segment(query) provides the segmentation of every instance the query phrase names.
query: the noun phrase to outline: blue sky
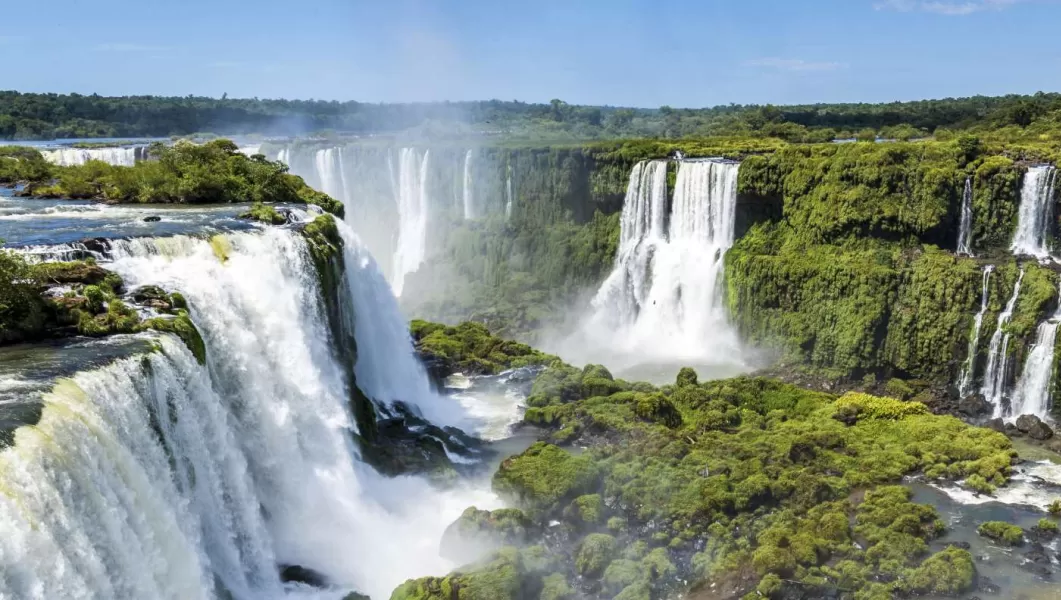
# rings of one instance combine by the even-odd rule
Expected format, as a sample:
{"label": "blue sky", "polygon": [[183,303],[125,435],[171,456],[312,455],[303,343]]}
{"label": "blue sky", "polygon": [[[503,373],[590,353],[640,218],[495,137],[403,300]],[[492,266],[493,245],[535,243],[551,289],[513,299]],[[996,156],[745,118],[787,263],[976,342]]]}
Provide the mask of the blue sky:
{"label": "blue sky", "polygon": [[266,0],[39,0],[5,3],[0,41],[0,88],[42,92],[280,97],[372,101],[504,99],[640,106],[699,107],[730,103],[868,102],[1061,90],[1061,2],[1054,0],[673,0],[309,0],[301,2]]}

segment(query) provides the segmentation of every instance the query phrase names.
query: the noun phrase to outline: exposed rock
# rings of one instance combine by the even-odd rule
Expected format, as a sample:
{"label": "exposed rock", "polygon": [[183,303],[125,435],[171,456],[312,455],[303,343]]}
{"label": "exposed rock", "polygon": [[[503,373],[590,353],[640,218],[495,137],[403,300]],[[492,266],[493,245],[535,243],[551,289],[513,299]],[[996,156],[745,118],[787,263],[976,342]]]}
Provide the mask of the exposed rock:
{"label": "exposed rock", "polygon": [[996,584],[988,577],[984,575],[980,575],[978,578],[977,590],[986,594],[996,595],[1000,593],[1000,587]]}
{"label": "exposed rock", "polygon": [[971,546],[969,542],[960,541],[950,542],[950,546],[964,550],[970,550]]}
{"label": "exposed rock", "polygon": [[990,420],[985,423],[985,427],[1001,433],[1006,433],[1006,423],[1000,418],[995,418]]}
{"label": "exposed rock", "polygon": [[302,583],[314,587],[323,588],[329,585],[325,576],[311,569],[298,565],[280,565],[280,578],[282,582],[291,582]]}
{"label": "exposed rock", "polygon": [[1016,421],[1016,428],[1033,439],[1038,440],[1046,440],[1053,437],[1053,430],[1047,425],[1037,416],[1028,414],[1019,416]]}
{"label": "exposed rock", "polygon": [[958,411],[962,414],[970,418],[976,418],[988,414],[992,411],[992,405],[984,398],[982,394],[974,393],[958,401]]}
{"label": "exposed rock", "polygon": [[142,219],[145,222],[157,222],[161,221],[161,217],[160,216],[150,215],[152,216],[147,216]]}

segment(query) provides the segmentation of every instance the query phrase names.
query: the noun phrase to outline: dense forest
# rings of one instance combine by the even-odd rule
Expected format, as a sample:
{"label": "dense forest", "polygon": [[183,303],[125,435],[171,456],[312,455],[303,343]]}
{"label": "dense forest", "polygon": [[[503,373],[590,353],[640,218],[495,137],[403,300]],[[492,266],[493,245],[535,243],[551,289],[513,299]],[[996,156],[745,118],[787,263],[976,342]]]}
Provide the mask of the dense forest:
{"label": "dense forest", "polygon": [[107,97],[96,95],[25,94],[14,91],[0,91],[0,139],[43,139],[113,137],[159,137],[199,133],[283,135],[336,132],[358,135],[414,130],[426,134],[489,134],[531,139],[595,139],[637,137],[683,138],[722,135],[753,135],[782,138],[791,141],[828,141],[835,138],[875,137],[909,139],[931,135],[944,136],[951,130],[1006,130],[1012,135],[1026,133],[1036,136],[1061,129],[1061,94],[1046,93],[869,104],[823,104],[792,106],[727,105],[708,108],[631,108],[571,105],[557,98],[546,104],[513,101],[449,102],[393,104],[304,100],[137,96]]}

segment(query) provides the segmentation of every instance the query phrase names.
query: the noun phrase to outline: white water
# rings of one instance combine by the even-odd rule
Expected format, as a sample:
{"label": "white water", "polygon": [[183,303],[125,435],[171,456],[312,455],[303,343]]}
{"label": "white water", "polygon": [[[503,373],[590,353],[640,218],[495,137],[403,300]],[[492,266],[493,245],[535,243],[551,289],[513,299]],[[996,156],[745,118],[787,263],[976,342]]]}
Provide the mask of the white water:
{"label": "white water", "polygon": [[1052,397],[1051,388],[1053,383],[1055,346],[1058,327],[1061,322],[1061,306],[1050,319],[1038,325],[1036,341],[1025,360],[1024,369],[1014,389],[1009,410],[1005,412],[1004,417],[1015,419],[1021,415],[1032,414],[1044,419],[1049,418]]}
{"label": "white water", "polygon": [[987,265],[983,268],[982,281],[981,306],[974,318],[974,324],[968,347],[968,357],[959,381],[960,396],[965,397],[970,393],[975,373],[975,365],[979,339],[983,320],[988,308],[990,276],[994,269],[994,265]]}
{"label": "white water", "polygon": [[[667,162],[650,161],[637,164],[632,171],[621,218],[620,244],[615,268],[594,297],[588,335],[595,339],[596,346],[657,363],[685,362],[699,364],[743,365],[739,340],[727,322],[721,285],[724,252],[733,244],[738,164],[715,161],[684,161],[679,164],[672,208],[668,215],[666,191]],[[612,362],[622,369],[622,359]]]}
{"label": "white water", "polygon": [[511,171],[512,173],[511,165],[507,165],[506,172],[505,193],[506,191],[505,215],[506,219],[511,219],[513,204],[512,179]]}
{"label": "white water", "polygon": [[346,190],[343,180],[341,165],[341,148],[330,148],[315,151],[314,162],[317,179],[320,183],[320,191],[325,193],[345,204],[347,200],[346,195]]}
{"label": "white water", "polygon": [[1010,339],[1010,334],[1003,331],[1004,327],[1013,314],[1019,294],[1024,274],[1023,267],[1014,285],[1012,294],[998,318],[995,331],[990,341],[988,353],[988,362],[985,372],[982,393],[985,399],[994,406],[993,417],[1002,417],[1003,395],[1005,386],[1008,344]]}
{"label": "white water", "polygon": [[1046,511],[1048,507],[1058,497],[1046,486],[1042,485],[1042,481],[1055,486],[1061,486],[1061,465],[1048,461],[1041,461],[1018,467],[1008,484],[998,489],[994,495],[979,494],[957,486],[932,484],[938,489],[944,492],[952,499],[963,504],[973,505],[994,502],[1013,505],[1031,506]]}
{"label": "white water", "polygon": [[959,232],[956,254],[972,256],[971,244],[972,222],[972,187],[971,178],[967,177],[965,181],[960,217]]}
{"label": "white water", "polygon": [[[385,479],[357,460],[349,432],[356,428],[347,406],[346,370],[335,360],[304,239],[288,230],[273,228],[259,234],[232,234],[214,242],[228,258],[222,263],[207,240],[184,237],[117,242],[112,266],[132,286],[154,284],[183,291],[208,347],[208,368],[200,367],[176,342],[164,341],[165,355],[152,355],[150,371],[136,376],[137,359],[78,377],[86,397],[67,390],[38,427],[21,429],[16,447],[0,454],[4,494],[0,494],[0,563],[18,565],[0,578],[0,597],[211,598],[214,572],[237,599],[274,598],[282,593],[275,564],[298,564],[320,571],[343,590],[355,589],[383,599],[405,578],[447,572],[453,566],[437,556],[442,530],[468,505],[498,506],[493,495],[472,485],[455,492],[438,492],[416,477]],[[355,369],[366,392],[382,401],[403,400],[427,415],[459,420],[459,405],[430,393],[422,368],[412,357],[412,345],[384,280],[346,228],[348,280],[356,320],[359,359]],[[158,408],[173,469],[151,432],[146,411]],[[97,390],[80,380],[116,380]],[[321,598],[340,597],[339,591],[318,593]]]}
{"label": "white water", "polygon": [[396,200],[398,208],[398,240],[393,259],[394,271],[390,281],[395,295],[400,296],[402,292],[406,275],[416,271],[425,260],[427,243],[426,239],[429,208],[429,193],[427,183],[430,155],[430,151],[426,149],[423,153],[413,148],[404,148],[400,151]]}
{"label": "white water", "polygon": [[1029,168],[1024,177],[1018,216],[1018,225],[1011,246],[1011,251],[1015,254],[1031,255],[1040,258],[1044,258],[1050,256],[1050,240],[1052,225],[1056,169],[1052,166],[1037,166]]}
{"label": "white water", "polygon": [[473,187],[474,183],[473,174],[473,158],[474,154],[472,150],[468,150],[465,156],[463,174],[463,215],[465,220],[475,219],[477,216],[475,208],[475,201]]}
{"label": "white water", "polygon": [[112,147],[108,148],[93,148],[89,149],[69,148],[63,148],[52,150],[43,150],[42,154],[45,160],[54,164],[62,166],[69,166],[82,165],[91,160],[102,161],[112,165],[121,166],[133,166],[137,160],[137,156],[145,151],[142,147]]}

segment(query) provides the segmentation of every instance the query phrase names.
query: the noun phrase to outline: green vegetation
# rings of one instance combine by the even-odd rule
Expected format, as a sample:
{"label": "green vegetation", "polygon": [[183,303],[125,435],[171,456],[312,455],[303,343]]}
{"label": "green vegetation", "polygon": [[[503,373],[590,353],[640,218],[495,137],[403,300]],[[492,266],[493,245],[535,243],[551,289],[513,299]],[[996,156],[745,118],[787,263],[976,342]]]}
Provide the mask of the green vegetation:
{"label": "green vegetation", "polygon": [[422,359],[429,363],[440,364],[440,369],[446,373],[461,372],[468,374],[495,374],[505,370],[527,366],[550,364],[556,357],[542,353],[525,344],[493,336],[485,326],[478,323],[466,322],[454,327],[414,319],[411,324],[411,334]]}
{"label": "green vegetation", "polygon": [[273,207],[260,203],[254,203],[251,209],[239,215],[241,218],[253,220],[272,225],[281,225],[287,222],[286,217],[280,213]]}
{"label": "green vegetation", "polygon": [[333,130],[358,134],[412,129],[425,133],[471,134],[484,129],[529,139],[579,139],[632,137],[672,138],[739,134],[781,138],[801,142],[824,142],[835,138],[872,140],[878,137],[906,140],[934,134],[942,139],[962,130],[1011,138],[1034,140],[1056,136],[1061,128],[1061,95],[1049,93],[870,104],[824,104],[789,106],[728,105],[702,109],[634,108],[571,105],[559,99],[539,104],[495,100],[474,102],[398,104],[316,101],[144,96],[120,97],[21,93],[0,91],[0,139],[39,139],[93,137],[187,136],[210,137],[199,132],[280,134],[285,135]]}
{"label": "green vegetation", "polygon": [[1018,546],[1024,544],[1023,530],[1018,526],[1000,521],[990,521],[980,525],[977,530],[978,534],[1002,544],[1009,546]]}
{"label": "green vegetation", "polygon": [[[262,155],[248,157],[238,152],[235,143],[222,139],[199,145],[182,141],[170,146],[155,144],[148,150],[153,160],[142,161],[131,167],[115,166],[98,161],[90,161],[84,165],[63,167],[46,164],[38,153],[30,155],[21,149],[17,155],[9,149],[0,148],[0,183],[24,182],[26,187],[17,194],[31,197],[87,199],[123,203],[170,203],[191,204],[240,202],[314,204],[331,213],[342,216],[345,209],[340,202],[307,186],[301,178],[288,173],[287,165],[266,160]],[[252,209],[251,214],[264,215],[264,209]]]}
{"label": "green vegetation", "polygon": [[[446,579],[430,578],[407,582],[391,598],[452,599],[453,584],[465,589],[475,581],[507,582],[490,590],[501,600],[529,597],[566,597],[576,585],[590,598],[658,598],[682,591],[677,580],[696,582],[694,587],[723,586],[737,597],[758,591],[774,597],[788,587],[869,599],[914,594],[960,595],[973,589],[976,573],[970,553],[952,546],[933,554],[928,545],[946,532],[934,508],[911,502],[911,490],[898,485],[906,475],[920,474],[927,479],[957,481],[977,477],[996,486],[1006,484],[1015,452],[1003,434],[969,426],[952,417],[931,415],[923,404],[857,393],[838,396],[806,390],[770,379],[749,377],[700,383],[691,369],[683,369],[673,385],[655,386],[616,380],[600,365],[577,369],[555,360],[535,381],[524,422],[542,427],[545,440],[502,462],[493,478],[494,490],[520,508],[518,522],[510,515],[471,511],[474,523],[519,523],[520,544],[535,548],[544,535],[570,542],[545,545],[544,569],[527,568],[526,551],[502,547],[485,562],[468,565]],[[494,548],[505,542],[495,534]]]}

